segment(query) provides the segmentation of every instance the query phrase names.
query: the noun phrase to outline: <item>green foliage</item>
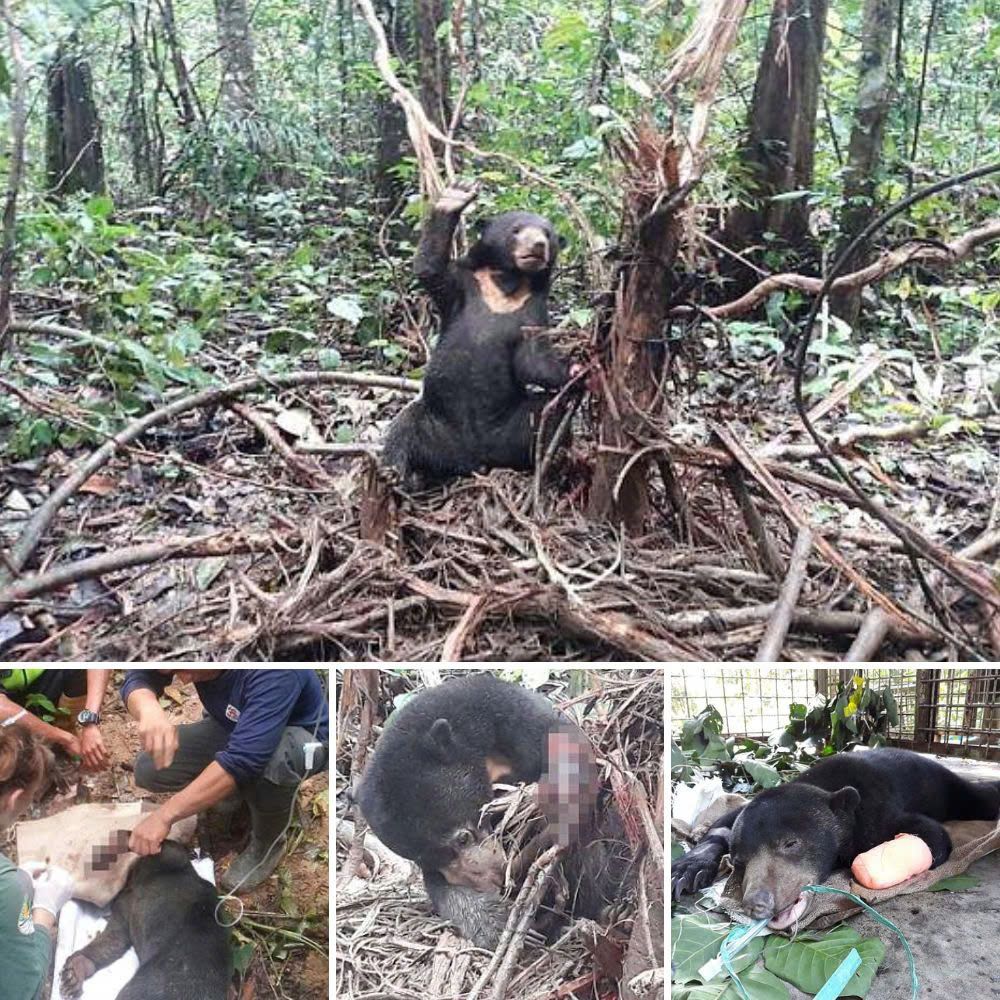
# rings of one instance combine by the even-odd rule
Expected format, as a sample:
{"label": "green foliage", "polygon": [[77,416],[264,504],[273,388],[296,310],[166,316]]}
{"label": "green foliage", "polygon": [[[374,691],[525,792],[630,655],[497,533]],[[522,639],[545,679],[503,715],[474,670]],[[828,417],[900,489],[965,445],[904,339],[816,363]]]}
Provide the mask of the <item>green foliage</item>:
{"label": "green foliage", "polygon": [[865,938],[849,927],[841,926],[823,934],[801,934],[792,942],[775,935],[769,936],[764,949],[764,964],[767,969],[800,989],[812,994],[817,993],[851,951],[856,949],[863,962],[860,967],[841,992],[840,996],[864,997],[870,988],[875,975],[885,956],[885,945],[877,938]]}
{"label": "green foliage", "polygon": [[38,715],[46,722],[51,724],[56,721],[57,717],[68,717],[70,713],[69,709],[58,707],[45,695],[37,692],[27,694],[24,707]]}
{"label": "green foliage", "polygon": [[789,707],[789,725],[775,731],[765,743],[750,737],[722,736],[723,718],[711,704],[683,724],[679,744],[671,744],[671,780],[691,783],[708,773],[718,773],[726,790],[746,794],[756,789],[772,787],[795,777],[819,758],[860,745],[875,747],[885,744],[890,728],[899,725],[898,709],[890,688],[874,690],[862,675],[856,675],[850,685],[839,683],[836,693],[828,698],[817,692],[809,706],[794,703]]}

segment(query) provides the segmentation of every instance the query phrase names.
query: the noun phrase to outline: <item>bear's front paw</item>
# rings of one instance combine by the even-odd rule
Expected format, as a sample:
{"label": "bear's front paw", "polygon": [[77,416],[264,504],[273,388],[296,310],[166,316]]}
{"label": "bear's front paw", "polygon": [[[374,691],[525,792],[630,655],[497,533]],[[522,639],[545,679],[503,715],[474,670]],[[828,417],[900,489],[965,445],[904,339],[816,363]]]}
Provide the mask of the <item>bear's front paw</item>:
{"label": "bear's front paw", "polygon": [[461,213],[478,197],[479,187],[476,183],[467,188],[455,186],[444,189],[435,204],[435,210],[448,213]]}
{"label": "bear's front paw", "polygon": [[69,957],[63,967],[60,978],[60,985],[63,996],[69,998],[75,998],[81,995],[85,980],[94,974],[96,970],[95,964],[81,952],[77,952]]}
{"label": "bear's front paw", "polygon": [[724,851],[715,843],[707,843],[696,847],[671,864],[671,885],[673,898],[678,900],[685,891],[694,892],[709,885],[717,874]]}

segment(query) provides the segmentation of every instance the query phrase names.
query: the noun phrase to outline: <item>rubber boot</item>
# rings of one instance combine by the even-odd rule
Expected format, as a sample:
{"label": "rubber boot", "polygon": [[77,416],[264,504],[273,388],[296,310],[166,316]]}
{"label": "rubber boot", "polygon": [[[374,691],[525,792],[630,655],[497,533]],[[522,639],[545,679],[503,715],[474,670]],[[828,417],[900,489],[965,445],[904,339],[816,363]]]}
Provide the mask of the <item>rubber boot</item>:
{"label": "rubber boot", "polygon": [[245,797],[250,811],[251,831],[249,842],[243,851],[230,865],[218,882],[226,892],[249,890],[255,888],[271,875],[280,861],[286,840],[284,832],[288,823],[296,790],[296,786],[283,786],[261,779],[248,790]]}
{"label": "rubber boot", "polygon": [[51,724],[55,727],[71,733],[79,736],[79,727],[77,721],[78,714],[86,708],[87,695],[71,697],[61,694],[57,707],[66,710],[69,714],[57,713]]}

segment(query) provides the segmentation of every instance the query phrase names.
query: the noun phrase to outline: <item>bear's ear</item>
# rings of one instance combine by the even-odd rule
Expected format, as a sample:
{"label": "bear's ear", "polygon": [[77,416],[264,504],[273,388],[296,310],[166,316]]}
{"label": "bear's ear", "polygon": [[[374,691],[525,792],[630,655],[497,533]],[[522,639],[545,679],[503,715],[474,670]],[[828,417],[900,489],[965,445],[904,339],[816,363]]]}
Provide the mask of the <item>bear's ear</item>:
{"label": "bear's ear", "polygon": [[847,786],[829,795],[829,806],[833,812],[852,816],[860,806],[861,798],[859,792],[852,786]]}
{"label": "bear's ear", "polygon": [[439,718],[431,725],[426,738],[426,744],[431,753],[442,761],[446,763],[455,758],[457,752],[457,748],[452,729],[447,719]]}
{"label": "bear's ear", "polygon": [[561,234],[557,234],[557,243],[559,248],[563,249],[567,246],[568,242],[567,238]]}

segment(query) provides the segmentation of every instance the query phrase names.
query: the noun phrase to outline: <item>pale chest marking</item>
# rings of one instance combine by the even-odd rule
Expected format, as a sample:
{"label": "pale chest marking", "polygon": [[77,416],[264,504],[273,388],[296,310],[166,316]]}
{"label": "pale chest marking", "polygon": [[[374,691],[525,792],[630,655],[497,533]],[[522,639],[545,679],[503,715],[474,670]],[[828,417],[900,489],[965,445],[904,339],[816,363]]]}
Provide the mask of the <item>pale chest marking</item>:
{"label": "pale chest marking", "polygon": [[529,282],[525,280],[515,292],[509,295],[504,293],[497,285],[489,268],[482,268],[473,272],[475,278],[479,286],[483,301],[491,312],[501,314],[516,312],[527,302],[531,295],[531,290]]}

